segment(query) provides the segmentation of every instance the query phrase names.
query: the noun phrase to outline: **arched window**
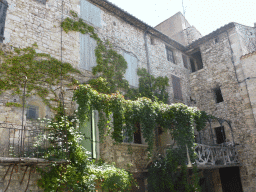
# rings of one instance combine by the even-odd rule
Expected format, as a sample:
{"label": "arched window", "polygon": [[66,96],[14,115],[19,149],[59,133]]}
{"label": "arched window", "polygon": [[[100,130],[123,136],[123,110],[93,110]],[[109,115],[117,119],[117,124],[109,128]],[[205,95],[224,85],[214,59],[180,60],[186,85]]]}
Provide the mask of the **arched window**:
{"label": "arched window", "polygon": [[4,39],[4,32],[6,17],[7,12],[8,4],[6,0],[0,0],[0,43],[2,43]]}

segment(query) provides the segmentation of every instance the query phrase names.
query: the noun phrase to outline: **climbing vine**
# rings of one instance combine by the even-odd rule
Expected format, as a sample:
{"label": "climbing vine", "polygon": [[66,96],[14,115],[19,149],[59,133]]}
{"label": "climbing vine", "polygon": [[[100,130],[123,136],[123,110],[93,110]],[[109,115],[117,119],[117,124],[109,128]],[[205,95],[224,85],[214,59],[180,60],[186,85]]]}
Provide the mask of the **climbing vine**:
{"label": "climbing vine", "polygon": [[98,110],[100,114],[100,119],[99,128],[102,133],[105,127],[110,127],[110,117],[113,113],[113,128],[112,137],[116,142],[120,142],[124,139],[122,133],[125,129],[131,139],[133,134],[136,130],[135,126],[136,122],[140,123],[143,136],[148,144],[150,151],[153,147],[154,141],[154,131],[157,125],[161,126],[164,129],[170,131],[172,136],[177,143],[178,146],[183,146],[187,145],[191,150],[193,148],[194,138],[194,127],[199,131],[204,128],[208,117],[206,113],[193,107],[189,107],[183,104],[175,104],[169,105],[153,101],[144,97],[133,101],[124,99],[124,96],[118,93],[110,94],[106,94],[100,93],[95,90],[89,85],[80,85],[78,89],[74,93],[74,99],[79,104],[78,113],[80,121],[83,122],[88,118],[92,110]]}
{"label": "climbing vine", "polygon": [[[41,173],[41,179],[38,180],[38,185],[47,192],[56,191],[75,191],[83,192],[94,191],[99,187],[105,191],[117,192],[122,191],[129,191],[132,185],[136,184],[131,174],[123,169],[116,168],[114,165],[109,165],[101,161],[96,162],[90,158],[90,153],[79,143],[84,137],[78,131],[79,121],[75,116],[71,117],[65,117],[60,113],[56,115],[54,119],[48,122],[47,127],[50,130],[48,135],[43,135],[47,139],[49,143],[45,153],[43,157],[56,162],[65,160],[65,163],[53,163],[47,168],[37,170]],[[39,138],[38,146],[42,146]]]}
{"label": "climbing vine", "polygon": [[[44,103],[53,109],[51,101],[59,102],[59,98],[54,91],[58,85],[60,81],[62,75],[63,80],[66,80],[70,82],[75,82],[73,78],[69,74],[74,73],[79,74],[80,72],[76,69],[72,67],[69,63],[62,63],[58,60],[52,57],[48,54],[42,53],[36,53],[35,49],[37,46],[35,43],[32,47],[22,48],[24,49],[15,48],[14,51],[16,53],[11,53],[7,54],[2,51],[0,52],[1,56],[0,73],[0,93],[1,93],[7,90],[12,90],[14,94],[21,96],[23,95],[22,91],[26,82],[26,98],[34,94],[40,96]],[[7,103],[7,106],[13,106],[20,107],[22,104]],[[53,98],[48,97],[50,93],[56,97]]]}

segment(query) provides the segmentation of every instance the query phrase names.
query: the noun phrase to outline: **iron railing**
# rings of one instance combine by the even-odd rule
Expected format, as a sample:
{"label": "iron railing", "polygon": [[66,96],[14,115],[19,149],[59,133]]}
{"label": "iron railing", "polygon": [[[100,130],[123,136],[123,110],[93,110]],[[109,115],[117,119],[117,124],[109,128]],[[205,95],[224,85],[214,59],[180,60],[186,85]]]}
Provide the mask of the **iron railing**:
{"label": "iron railing", "polygon": [[41,158],[45,158],[46,154],[53,150],[58,151],[58,154],[63,157],[66,156],[67,151],[64,139],[66,138],[64,133],[53,131],[45,126],[45,124],[41,123],[35,123],[28,126],[24,126],[22,129],[22,126],[6,123],[0,123],[0,157],[18,157]]}
{"label": "iron railing", "polygon": [[197,156],[196,161],[196,162],[198,166],[217,165],[234,165],[239,164],[238,155],[235,146],[231,145],[220,144],[218,145],[211,145],[197,144],[195,148],[195,152]]}

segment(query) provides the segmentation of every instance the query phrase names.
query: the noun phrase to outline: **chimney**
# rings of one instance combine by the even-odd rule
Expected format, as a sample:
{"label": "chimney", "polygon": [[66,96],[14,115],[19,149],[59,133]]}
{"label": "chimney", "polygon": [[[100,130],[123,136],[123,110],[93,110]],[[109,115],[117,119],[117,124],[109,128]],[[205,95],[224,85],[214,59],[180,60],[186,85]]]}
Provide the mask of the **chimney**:
{"label": "chimney", "polygon": [[254,26],[256,29],[256,23],[255,21]]}

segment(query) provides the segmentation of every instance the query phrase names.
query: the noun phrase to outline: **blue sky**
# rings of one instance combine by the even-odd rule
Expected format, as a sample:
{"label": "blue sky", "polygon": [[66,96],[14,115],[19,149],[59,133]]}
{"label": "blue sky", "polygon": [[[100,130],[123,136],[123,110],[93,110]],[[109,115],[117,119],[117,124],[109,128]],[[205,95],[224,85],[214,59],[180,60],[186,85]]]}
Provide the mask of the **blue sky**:
{"label": "blue sky", "polygon": [[[200,31],[202,35],[206,35],[210,33],[220,27],[231,22],[236,22],[245,25],[249,26],[253,26],[256,21],[256,0],[183,0],[186,11],[185,16],[189,23],[194,26]],[[153,27],[170,17],[179,11],[183,13],[182,0],[108,0],[111,2]]]}

